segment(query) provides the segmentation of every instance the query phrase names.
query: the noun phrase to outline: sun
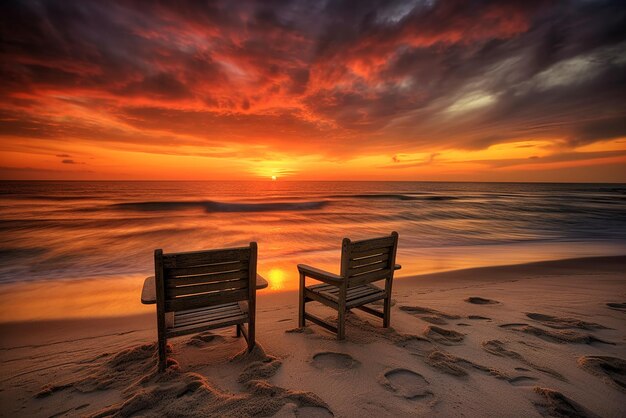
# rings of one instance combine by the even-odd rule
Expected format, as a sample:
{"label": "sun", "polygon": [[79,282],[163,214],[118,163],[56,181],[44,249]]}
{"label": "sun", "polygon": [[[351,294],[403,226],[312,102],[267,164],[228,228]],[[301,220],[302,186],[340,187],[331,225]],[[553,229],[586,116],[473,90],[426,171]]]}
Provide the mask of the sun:
{"label": "sun", "polygon": [[276,175],[272,175],[271,178],[273,181],[277,180],[277,176]]}

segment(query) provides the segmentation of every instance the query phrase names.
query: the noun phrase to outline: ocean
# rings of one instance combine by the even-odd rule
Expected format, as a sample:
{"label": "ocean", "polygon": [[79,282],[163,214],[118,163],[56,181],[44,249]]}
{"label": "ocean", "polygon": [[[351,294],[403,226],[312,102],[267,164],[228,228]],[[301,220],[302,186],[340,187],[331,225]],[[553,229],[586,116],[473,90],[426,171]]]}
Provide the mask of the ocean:
{"label": "ocean", "polygon": [[259,271],[270,280],[270,290],[297,289],[297,263],[305,263],[338,272],[341,240],[344,236],[356,240],[397,231],[400,235],[397,262],[404,266],[398,275],[405,276],[452,269],[586,256],[626,254],[626,185],[598,184],[388,182],[296,182],[279,180],[242,182],[156,182],[0,181],[0,283],[31,281],[121,277],[153,274],[153,249],[170,252],[241,246],[256,240],[259,246]]}

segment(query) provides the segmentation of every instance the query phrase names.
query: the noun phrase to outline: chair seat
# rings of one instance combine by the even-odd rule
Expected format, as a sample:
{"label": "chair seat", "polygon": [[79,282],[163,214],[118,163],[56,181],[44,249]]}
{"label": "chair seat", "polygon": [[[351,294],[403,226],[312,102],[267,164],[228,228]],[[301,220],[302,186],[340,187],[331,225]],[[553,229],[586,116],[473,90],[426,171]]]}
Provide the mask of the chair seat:
{"label": "chair seat", "polygon": [[[386,294],[384,290],[372,284],[366,284],[347,289],[346,300],[346,308],[356,307],[378,300],[385,298]],[[338,304],[339,300],[339,288],[335,286],[327,284],[317,284],[319,285],[308,286],[306,289]]]}
{"label": "chair seat", "polygon": [[175,312],[174,317],[173,326],[167,328],[167,333],[168,337],[186,334],[193,330],[200,331],[223,327],[248,322],[249,318],[248,313],[248,305],[246,301],[235,302],[207,307]]}

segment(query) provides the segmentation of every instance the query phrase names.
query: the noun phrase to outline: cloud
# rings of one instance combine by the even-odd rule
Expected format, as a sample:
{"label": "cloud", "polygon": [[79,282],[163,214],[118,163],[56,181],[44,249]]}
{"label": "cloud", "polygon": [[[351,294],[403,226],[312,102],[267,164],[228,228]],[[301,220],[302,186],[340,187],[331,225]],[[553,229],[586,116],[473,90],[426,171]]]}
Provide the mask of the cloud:
{"label": "cloud", "polygon": [[[37,2],[9,2],[2,5],[0,65],[0,134],[4,142],[33,139],[44,140],[60,150],[74,149],[71,144],[119,150],[122,146],[167,154],[211,156],[217,158],[260,158],[274,152],[302,158],[312,154],[345,160],[365,155],[395,155],[394,166],[422,163],[404,160],[403,154],[435,155],[445,149],[484,150],[491,145],[535,138],[549,138],[566,158],[573,148],[624,136],[626,115],[626,32],[621,1],[612,0],[559,2],[547,1],[376,0],[319,2],[311,0],[180,2],[95,1],[63,2],[44,0]],[[74,162],[67,153],[56,156]]]}

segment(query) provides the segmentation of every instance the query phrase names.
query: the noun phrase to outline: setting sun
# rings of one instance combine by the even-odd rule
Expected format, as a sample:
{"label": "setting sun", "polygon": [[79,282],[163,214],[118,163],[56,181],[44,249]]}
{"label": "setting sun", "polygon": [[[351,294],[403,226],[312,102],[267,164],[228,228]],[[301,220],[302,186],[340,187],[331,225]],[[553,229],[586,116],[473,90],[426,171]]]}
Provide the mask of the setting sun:
{"label": "setting sun", "polygon": [[277,177],[274,175],[272,175],[271,178],[273,181],[277,180]]}

